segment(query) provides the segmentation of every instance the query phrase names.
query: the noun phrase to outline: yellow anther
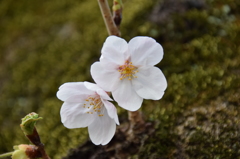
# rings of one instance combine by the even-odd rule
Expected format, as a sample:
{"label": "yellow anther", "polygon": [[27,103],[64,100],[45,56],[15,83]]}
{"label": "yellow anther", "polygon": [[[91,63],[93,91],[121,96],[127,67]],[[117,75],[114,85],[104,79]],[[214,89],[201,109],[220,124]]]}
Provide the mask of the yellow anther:
{"label": "yellow anther", "polygon": [[85,113],[90,114],[98,113],[97,114],[97,115],[102,116],[104,115],[102,114],[101,114],[103,106],[103,104],[100,98],[98,97],[100,96],[92,96],[94,97],[89,97],[85,100],[86,102],[83,106],[83,108],[88,108],[89,110],[89,111]]}
{"label": "yellow anther", "polygon": [[118,71],[119,73],[120,71],[120,80],[124,80],[122,79],[127,78],[128,80],[132,80],[132,78],[136,78],[138,77],[133,75],[136,74],[138,72],[137,67],[136,68],[133,64],[132,66],[132,62],[126,61],[124,65],[119,66]]}

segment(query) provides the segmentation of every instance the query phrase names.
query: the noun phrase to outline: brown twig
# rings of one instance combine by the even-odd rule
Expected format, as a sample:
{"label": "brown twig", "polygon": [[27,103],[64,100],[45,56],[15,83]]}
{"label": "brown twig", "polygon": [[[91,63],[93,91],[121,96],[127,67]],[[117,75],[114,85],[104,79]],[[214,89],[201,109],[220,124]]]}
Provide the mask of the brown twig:
{"label": "brown twig", "polygon": [[113,35],[120,36],[120,32],[116,25],[115,26],[115,22],[113,20],[112,15],[109,8],[108,1],[106,0],[98,0],[98,3],[103,17],[107,30],[109,35]]}
{"label": "brown twig", "polygon": [[41,143],[41,144],[37,146],[39,151],[40,151],[43,159],[51,159],[47,154],[45,151],[44,146],[45,145]]}
{"label": "brown twig", "polygon": [[128,131],[129,139],[134,138],[135,135],[142,133],[145,129],[145,119],[144,121],[142,113],[139,109],[138,111],[133,111],[135,112],[128,111],[128,118],[130,122]]}
{"label": "brown twig", "polygon": [[40,137],[38,133],[36,128],[34,126],[33,133],[29,135],[26,135],[26,136],[37,148],[39,152],[40,150],[43,159],[50,159],[50,158],[45,151],[44,146],[45,145],[41,142]]}

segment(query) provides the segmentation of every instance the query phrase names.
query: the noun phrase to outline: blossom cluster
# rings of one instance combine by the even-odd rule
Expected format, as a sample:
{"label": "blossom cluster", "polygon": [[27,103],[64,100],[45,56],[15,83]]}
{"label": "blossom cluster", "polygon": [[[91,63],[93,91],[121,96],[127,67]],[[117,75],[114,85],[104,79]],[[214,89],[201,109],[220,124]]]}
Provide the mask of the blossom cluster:
{"label": "blossom cluster", "polygon": [[[119,122],[116,107],[111,102],[114,99],[120,107],[130,111],[135,111],[140,108],[144,99],[148,99],[157,100],[161,99],[167,86],[167,82],[165,77],[161,70],[157,67],[155,67],[163,58],[163,47],[152,38],[140,36],[132,39],[127,43],[125,40],[116,36],[109,36],[102,47],[100,60],[92,64],[90,72],[96,84],[88,82],[70,82],[62,85],[57,93],[57,97],[64,102],[60,111],[61,120],[65,127],[72,129],[73,128],[79,128],[88,127],[89,135],[92,142],[97,145],[105,145],[110,142],[116,130],[116,126]],[[109,95],[111,92],[113,99]]]}

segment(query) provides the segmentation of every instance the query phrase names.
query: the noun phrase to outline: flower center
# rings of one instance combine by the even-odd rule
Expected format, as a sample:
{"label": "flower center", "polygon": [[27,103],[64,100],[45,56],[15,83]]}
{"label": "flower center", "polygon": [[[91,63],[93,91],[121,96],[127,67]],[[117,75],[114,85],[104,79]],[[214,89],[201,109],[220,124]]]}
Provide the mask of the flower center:
{"label": "flower center", "polygon": [[137,67],[132,64],[132,62],[130,62],[127,60],[124,65],[119,66],[118,71],[119,71],[121,76],[120,75],[120,80],[122,80],[126,78],[129,80],[133,80],[131,79],[136,78],[138,77],[134,75],[138,72]]}
{"label": "flower center", "polygon": [[96,97],[91,96],[89,97],[84,101],[86,101],[83,107],[84,108],[88,109],[89,110],[85,113],[92,114],[97,113],[97,115],[101,117],[101,116],[105,115],[103,113],[103,109],[104,105],[99,97],[100,96],[94,96]]}

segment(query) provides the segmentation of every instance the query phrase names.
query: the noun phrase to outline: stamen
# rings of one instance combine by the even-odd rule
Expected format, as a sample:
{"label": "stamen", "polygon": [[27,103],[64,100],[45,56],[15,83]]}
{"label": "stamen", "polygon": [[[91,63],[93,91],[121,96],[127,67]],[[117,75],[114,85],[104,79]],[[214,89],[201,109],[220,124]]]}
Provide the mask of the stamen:
{"label": "stamen", "polygon": [[103,109],[103,104],[99,96],[95,96],[93,97],[92,96],[88,97],[85,101],[87,102],[83,105],[83,108],[87,108],[89,110],[85,113],[90,114],[98,113],[96,114],[101,117],[102,116],[104,116],[103,111],[102,113]]}
{"label": "stamen", "polygon": [[127,60],[124,65],[119,66],[118,71],[120,74],[120,80],[122,80],[126,78],[129,80],[133,80],[131,79],[136,78],[138,77],[134,75],[139,71],[137,70],[138,68],[131,63],[133,62],[130,62]]}

